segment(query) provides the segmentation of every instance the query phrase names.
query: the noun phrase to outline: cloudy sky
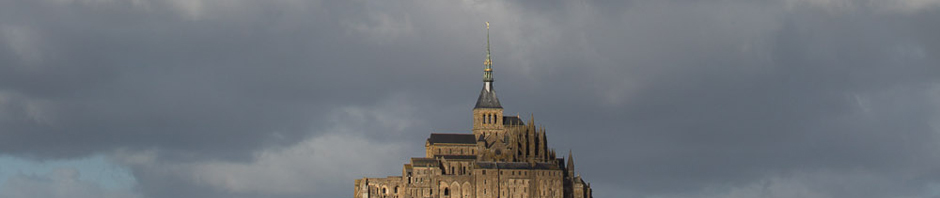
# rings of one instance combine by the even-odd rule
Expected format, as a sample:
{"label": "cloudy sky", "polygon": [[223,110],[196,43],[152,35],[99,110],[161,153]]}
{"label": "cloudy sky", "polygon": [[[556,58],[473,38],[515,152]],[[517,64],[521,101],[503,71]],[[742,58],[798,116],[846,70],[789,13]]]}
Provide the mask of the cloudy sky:
{"label": "cloudy sky", "polygon": [[940,197],[940,0],[638,0],[632,1],[576,0],[449,1],[281,0],[0,0],[0,198],[40,197],[99,198],[256,197],[351,197],[354,178],[396,175],[409,157],[423,155],[423,142],[430,132],[470,132],[472,108],[481,85],[485,38],[484,21],[490,21],[496,88],[507,115],[535,116],[536,123],[547,127],[550,145],[560,153],[574,152],[577,172],[593,184],[596,197],[700,197],[917,198]]}

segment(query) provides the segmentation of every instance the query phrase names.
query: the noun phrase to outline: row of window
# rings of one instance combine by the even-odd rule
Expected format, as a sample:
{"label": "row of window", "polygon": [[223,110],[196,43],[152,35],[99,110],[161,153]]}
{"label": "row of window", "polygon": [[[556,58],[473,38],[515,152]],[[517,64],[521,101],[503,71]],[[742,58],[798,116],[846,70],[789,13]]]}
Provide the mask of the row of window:
{"label": "row of window", "polygon": [[[461,175],[469,173],[468,168],[467,166],[460,166],[460,168],[458,169],[455,168],[458,166],[452,166],[454,165],[450,166],[450,170],[449,174],[457,174]],[[459,170],[461,172],[456,172]]]}
{"label": "row of window", "polygon": [[497,124],[498,120],[498,115],[496,114],[485,114],[481,115],[482,124]]}

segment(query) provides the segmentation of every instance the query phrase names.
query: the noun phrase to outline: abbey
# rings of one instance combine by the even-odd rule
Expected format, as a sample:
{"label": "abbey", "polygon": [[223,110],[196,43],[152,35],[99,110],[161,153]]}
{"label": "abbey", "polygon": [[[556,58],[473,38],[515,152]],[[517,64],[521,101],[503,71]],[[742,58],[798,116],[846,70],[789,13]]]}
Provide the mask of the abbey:
{"label": "abbey", "polygon": [[548,147],[545,129],[535,125],[532,117],[526,122],[517,116],[504,116],[502,107],[496,95],[493,84],[492,61],[490,56],[488,26],[487,22],[487,34],[486,57],[484,64],[483,88],[473,110],[472,134],[457,134],[431,133],[425,144],[426,156],[412,158],[402,167],[402,176],[391,176],[384,178],[364,178],[355,180],[354,198],[564,198],[592,198],[591,186],[575,173],[573,157],[570,151],[567,158],[556,158],[556,152]]}

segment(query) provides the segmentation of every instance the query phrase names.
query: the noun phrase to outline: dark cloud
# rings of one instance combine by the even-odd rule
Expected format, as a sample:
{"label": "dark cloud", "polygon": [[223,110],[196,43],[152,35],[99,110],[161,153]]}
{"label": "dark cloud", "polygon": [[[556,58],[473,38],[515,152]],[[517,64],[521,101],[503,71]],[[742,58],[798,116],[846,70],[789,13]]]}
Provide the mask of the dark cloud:
{"label": "dark cloud", "polygon": [[[354,177],[394,175],[407,157],[421,155],[424,137],[431,131],[469,131],[470,109],[480,86],[484,21],[491,21],[497,89],[508,114],[533,115],[549,129],[549,139],[558,152],[573,148],[580,173],[593,183],[598,197],[622,194],[643,197],[927,197],[937,181],[937,128],[940,30],[936,24],[938,2],[908,1],[891,4],[863,1],[825,1],[803,0],[747,2],[723,1],[535,1],[391,2],[347,1],[143,1],[51,0],[0,2],[0,150],[0,154],[40,159],[78,158],[105,153],[132,170],[142,194],[149,197],[263,197],[346,196]],[[329,140],[350,142],[326,153]],[[247,178],[265,178],[265,184],[251,183]],[[348,174],[335,170],[335,166],[349,167]],[[385,150],[369,149],[370,143]]]}

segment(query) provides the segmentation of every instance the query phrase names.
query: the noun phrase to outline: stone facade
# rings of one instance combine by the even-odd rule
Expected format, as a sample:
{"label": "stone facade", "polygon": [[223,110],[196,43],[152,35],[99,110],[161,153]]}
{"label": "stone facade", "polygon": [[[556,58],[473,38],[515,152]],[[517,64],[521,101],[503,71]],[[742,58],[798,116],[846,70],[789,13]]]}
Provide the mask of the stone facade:
{"label": "stone facade", "polygon": [[535,125],[532,116],[526,123],[519,116],[504,116],[502,107],[497,98],[493,87],[492,64],[489,54],[489,43],[487,35],[487,54],[485,62],[484,86],[473,112],[472,134],[454,134],[432,133],[426,141],[425,157],[412,158],[403,166],[401,176],[391,176],[384,178],[364,178],[355,180],[354,198],[592,198],[591,185],[583,181],[581,177],[575,174],[573,155],[569,152],[568,158],[557,158],[555,151],[548,147],[545,129]]}

